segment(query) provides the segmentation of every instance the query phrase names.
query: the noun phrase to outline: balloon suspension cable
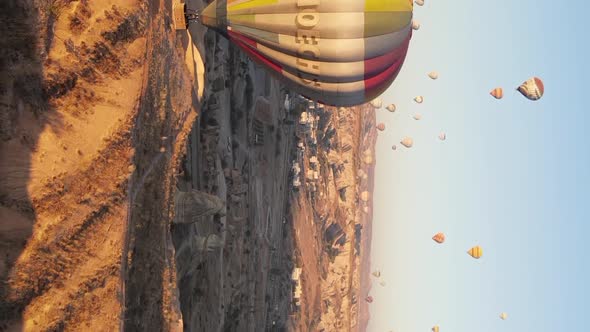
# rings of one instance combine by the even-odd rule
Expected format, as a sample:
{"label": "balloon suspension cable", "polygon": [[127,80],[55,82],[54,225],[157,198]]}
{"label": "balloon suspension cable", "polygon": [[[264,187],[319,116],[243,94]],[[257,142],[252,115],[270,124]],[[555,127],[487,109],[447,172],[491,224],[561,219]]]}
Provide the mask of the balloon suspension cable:
{"label": "balloon suspension cable", "polygon": [[187,25],[191,23],[200,23],[200,12],[196,10],[186,9],[185,12],[185,16],[187,24]]}

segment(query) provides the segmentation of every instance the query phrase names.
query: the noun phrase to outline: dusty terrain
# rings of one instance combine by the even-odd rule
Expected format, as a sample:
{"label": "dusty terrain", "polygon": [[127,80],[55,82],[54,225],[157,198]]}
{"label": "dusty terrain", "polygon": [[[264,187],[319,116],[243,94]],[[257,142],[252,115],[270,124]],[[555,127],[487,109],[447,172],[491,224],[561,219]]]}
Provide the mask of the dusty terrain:
{"label": "dusty terrain", "polygon": [[[359,203],[361,192],[372,190],[373,150],[376,135],[374,110],[368,105],[351,109],[325,108],[315,129],[308,131],[298,121],[309,105],[306,100],[292,97],[289,109],[283,104],[287,91],[223,37],[198,25],[180,33],[172,30],[169,1],[108,0],[104,1],[39,0],[19,1],[11,0],[0,3],[0,37],[0,167],[0,330],[24,331],[181,331],[316,331],[364,330],[368,317],[367,305],[371,202]],[[173,224],[173,197],[176,190],[196,189],[221,197],[227,204],[227,214],[204,218],[193,224]],[[197,246],[199,238],[217,235],[222,241],[206,250]],[[301,164],[301,185],[294,188],[293,160]],[[326,236],[331,225],[339,225],[338,237]],[[291,279],[297,267],[303,272],[299,281]],[[205,4],[191,0],[188,7],[201,8]],[[299,284],[301,299],[294,299]],[[319,160],[310,165],[312,155]]]}
{"label": "dusty terrain", "polygon": [[169,4],[163,1],[139,2],[131,0],[91,1],[31,1],[2,1],[2,41],[2,105],[0,155],[1,269],[0,318],[2,329],[39,331],[80,330],[113,331],[124,325],[126,330],[145,330],[146,325],[157,330],[172,328],[180,318],[178,310],[174,310],[175,270],[169,244],[169,199],[179,155],[196,114],[198,89],[184,59],[190,46],[170,28]]}

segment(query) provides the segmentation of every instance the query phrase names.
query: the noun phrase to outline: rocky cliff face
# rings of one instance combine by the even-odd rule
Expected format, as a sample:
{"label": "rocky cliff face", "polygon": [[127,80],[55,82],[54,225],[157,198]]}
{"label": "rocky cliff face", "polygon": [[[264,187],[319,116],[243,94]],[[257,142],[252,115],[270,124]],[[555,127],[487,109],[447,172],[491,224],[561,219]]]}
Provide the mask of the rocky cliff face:
{"label": "rocky cliff face", "polygon": [[[196,189],[218,196],[227,204],[227,214],[202,218],[191,224],[175,225],[173,230],[180,301],[185,329],[189,331],[260,331],[278,329],[285,326],[288,316],[292,261],[291,226],[287,215],[289,162],[288,158],[293,145],[294,130],[283,104],[286,91],[261,68],[255,65],[238,49],[230,45],[227,40],[210,30],[205,36],[206,84],[203,101],[203,111],[191,134],[179,185],[185,190]],[[198,243],[204,239],[219,239],[217,245],[206,250]]]}
{"label": "rocky cliff face", "polygon": [[347,108],[323,107],[312,102],[305,106],[298,125],[299,140],[297,156],[294,163],[295,182],[301,182],[297,193],[293,195],[291,207],[295,232],[296,254],[296,266],[302,269],[300,285],[302,291],[296,313],[293,317],[291,328],[295,330],[351,331],[364,330],[368,319],[366,303],[363,299],[367,296],[368,266],[370,240],[372,177],[374,165],[374,146],[376,137],[374,109],[369,105]]}

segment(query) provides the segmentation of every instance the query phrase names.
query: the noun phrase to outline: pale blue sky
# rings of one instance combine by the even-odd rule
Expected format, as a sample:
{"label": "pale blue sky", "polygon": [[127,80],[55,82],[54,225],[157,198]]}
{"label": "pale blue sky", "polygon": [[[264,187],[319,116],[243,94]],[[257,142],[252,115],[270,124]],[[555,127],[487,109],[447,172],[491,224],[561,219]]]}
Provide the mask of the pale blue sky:
{"label": "pale blue sky", "polygon": [[[372,257],[372,268],[381,269],[386,288],[373,282],[370,331],[420,332],[439,324],[442,332],[524,332],[586,331],[590,314],[590,263],[586,241],[590,232],[590,119],[587,95],[590,53],[587,20],[590,4],[584,1],[521,0],[517,1],[427,0],[424,7],[414,6],[414,16],[422,25],[414,34],[406,62],[397,80],[382,97],[384,104],[395,103],[398,110],[392,114],[383,109],[378,112],[378,120],[386,123],[387,128],[378,138]],[[537,102],[528,101],[514,89],[531,76],[541,77],[545,83],[545,96]],[[470,247],[480,244],[485,253],[479,261],[465,254]],[[440,230],[447,235],[446,243],[438,246],[430,238]],[[487,93],[496,86],[504,88],[504,99],[496,100]],[[406,150],[398,142],[406,135],[414,138],[414,147]],[[432,81],[425,74],[434,70],[439,71],[440,79]],[[411,100],[418,95],[424,95],[424,104],[418,105]],[[441,142],[437,137],[440,131],[447,132],[447,141]],[[510,315],[505,322],[498,317],[503,310]],[[417,122],[411,118],[418,111],[423,119]],[[397,144],[398,150],[391,151],[391,144]]]}

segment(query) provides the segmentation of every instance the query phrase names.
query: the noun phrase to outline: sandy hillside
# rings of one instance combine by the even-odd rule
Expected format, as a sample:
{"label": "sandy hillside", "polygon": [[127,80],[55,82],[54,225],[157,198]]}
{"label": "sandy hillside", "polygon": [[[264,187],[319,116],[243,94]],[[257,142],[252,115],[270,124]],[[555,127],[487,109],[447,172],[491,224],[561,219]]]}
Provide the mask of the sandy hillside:
{"label": "sandy hillside", "polygon": [[169,27],[171,6],[165,1],[138,2],[133,0],[81,1],[31,1],[3,1],[0,10],[3,24],[1,28],[2,52],[0,143],[0,277],[4,281],[0,287],[0,320],[2,328],[36,331],[62,330],[79,331],[83,330],[114,331],[124,322],[126,330],[145,330],[146,325],[159,331],[178,323],[179,313],[174,304],[175,277],[169,233],[169,201],[180,153],[195,117],[200,88],[193,84],[203,67],[199,57],[189,52],[194,47],[186,32],[177,34]]}

